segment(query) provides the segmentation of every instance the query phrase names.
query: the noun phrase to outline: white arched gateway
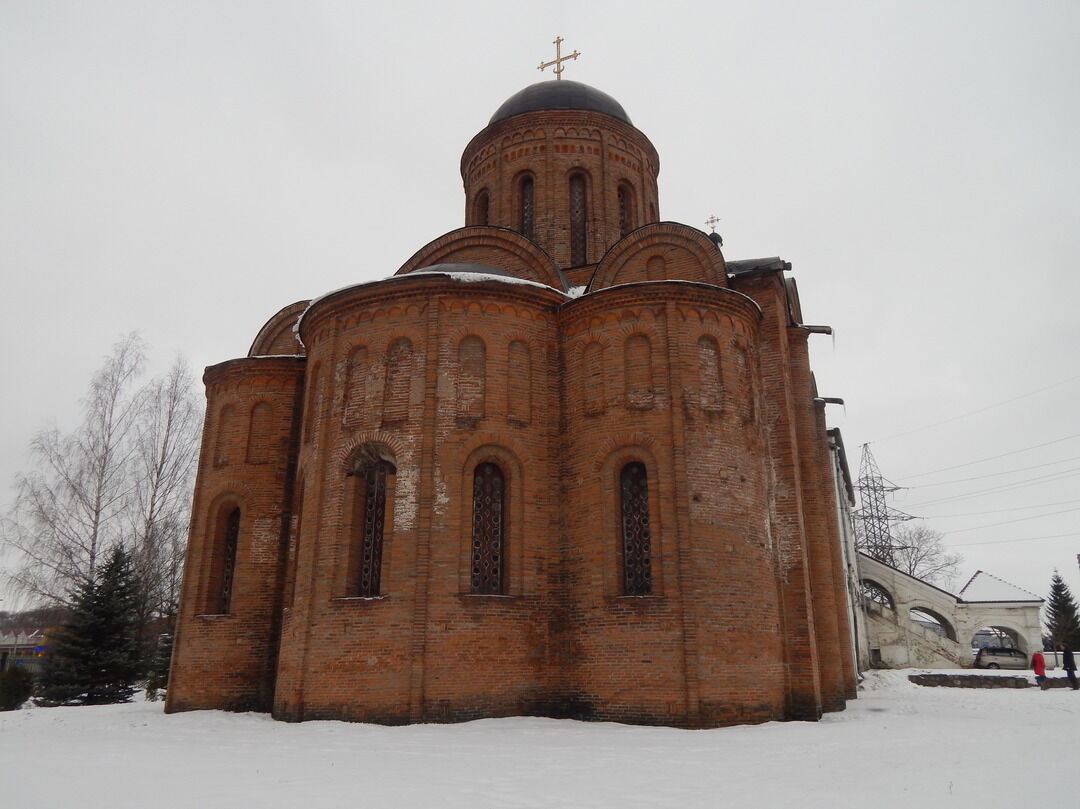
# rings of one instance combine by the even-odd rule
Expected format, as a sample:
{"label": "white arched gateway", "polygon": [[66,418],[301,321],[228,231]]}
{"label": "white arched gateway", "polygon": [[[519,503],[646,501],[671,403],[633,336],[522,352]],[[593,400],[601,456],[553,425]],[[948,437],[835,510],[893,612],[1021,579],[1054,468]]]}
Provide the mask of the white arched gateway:
{"label": "white arched gateway", "polygon": [[983,571],[976,571],[957,596],[859,552],[858,563],[863,595],[861,609],[865,617],[871,665],[900,668],[909,666],[947,668],[972,666],[974,646],[999,645],[1016,648],[1028,654],[1042,646],[1040,616],[1043,599]]}

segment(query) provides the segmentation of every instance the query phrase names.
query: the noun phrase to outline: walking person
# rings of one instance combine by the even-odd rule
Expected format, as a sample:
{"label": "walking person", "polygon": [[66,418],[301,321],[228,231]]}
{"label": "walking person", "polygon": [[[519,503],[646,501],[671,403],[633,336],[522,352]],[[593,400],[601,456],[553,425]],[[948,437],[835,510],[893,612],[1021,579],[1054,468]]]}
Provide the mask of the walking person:
{"label": "walking person", "polygon": [[1045,661],[1041,651],[1037,650],[1032,654],[1032,670],[1034,671],[1036,683],[1041,689],[1045,690],[1047,686],[1045,674]]}
{"label": "walking person", "polygon": [[1073,690],[1080,690],[1080,684],[1078,684],[1076,673],[1076,665],[1073,652],[1067,643],[1062,642],[1058,644],[1057,649],[1062,652],[1062,666],[1065,671],[1069,684]]}

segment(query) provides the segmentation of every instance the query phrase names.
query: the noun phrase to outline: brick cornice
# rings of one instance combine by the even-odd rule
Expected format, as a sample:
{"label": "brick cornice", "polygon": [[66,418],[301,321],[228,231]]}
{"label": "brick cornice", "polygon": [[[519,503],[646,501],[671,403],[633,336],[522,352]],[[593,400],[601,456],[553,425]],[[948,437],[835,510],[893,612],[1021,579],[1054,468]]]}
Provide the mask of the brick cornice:
{"label": "brick cornice", "polygon": [[[554,129],[589,127],[596,128],[624,139],[643,151],[642,157],[649,171],[654,178],[658,175],[660,166],[658,152],[647,136],[635,127],[603,113],[587,110],[539,110],[516,115],[487,126],[473,137],[463,152],[460,164],[461,177],[465,180],[469,163],[477,152],[509,135],[543,130],[546,137],[554,137]],[[602,139],[603,145],[608,146],[607,140]]]}
{"label": "brick cornice", "polygon": [[265,356],[263,357],[248,357],[229,360],[207,367],[204,371],[202,380],[208,389],[220,387],[231,383],[250,382],[260,378],[274,380],[279,386],[282,380],[302,377],[305,365],[305,356]]}
{"label": "brick cornice", "polygon": [[444,296],[470,299],[479,297],[494,298],[503,301],[529,305],[536,308],[554,308],[566,300],[566,296],[559,291],[531,282],[488,280],[458,281],[439,273],[411,273],[342,289],[315,300],[300,319],[299,328],[302,340],[307,344],[305,337],[329,319],[346,311],[355,311],[357,307],[369,307],[384,304],[402,305],[420,300],[426,301]]}
{"label": "brick cornice", "polygon": [[651,281],[607,287],[563,304],[560,308],[560,320],[565,324],[584,317],[605,312],[616,307],[628,305],[676,303],[691,306],[702,306],[734,315],[756,324],[762,320],[762,310],[752,299],[742,293],[709,284],[683,281]]}

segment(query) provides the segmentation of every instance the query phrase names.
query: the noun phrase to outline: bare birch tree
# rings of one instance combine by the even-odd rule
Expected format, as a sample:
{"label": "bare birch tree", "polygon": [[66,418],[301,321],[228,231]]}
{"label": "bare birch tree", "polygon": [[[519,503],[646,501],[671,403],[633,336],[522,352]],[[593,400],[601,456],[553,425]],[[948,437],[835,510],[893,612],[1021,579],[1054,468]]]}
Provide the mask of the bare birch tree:
{"label": "bare birch tree", "polygon": [[66,435],[55,427],[38,433],[31,442],[31,455],[38,468],[16,478],[17,493],[12,513],[4,524],[4,539],[22,558],[10,579],[15,589],[38,601],[64,603],[72,589],[91,580],[101,552],[122,539],[119,517],[126,505],[129,487],[130,434],[138,405],[130,390],[144,362],[143,346],[135,333],[121,338],[104,364],[93,376],[83,407],[83,420],[76,430]]}
{"label": "bare birch tree", "polygon": [[128,510],[133,558],[149,614],[170,615],[176,611],[189,520],[193,481],[201,431],[201,410],[195,394],[191,371],[184,359],[179,357],[166,374],[149,382],[142,391],[140,412],[134,426],[133,482]]}
{"label": "bare birch tree", "polygon": [[136,559],[149,611],[169,610],[176,600],[176,590],[186,537],[191,485],[200,424],[200,411],[187,365],[178,360],[170,372],[140,388],[135,387],[145,359],[142,340],[134,333],[121,339],[93,378],[83,405],[83,419],[75,430],[66,434],[55,428],[43,430],[31,442],[31,454],[37,468],[16,478],[17,495],[12,510],[1,524],[5,550],[14,551],[15,569],[7,575],[12,588],[32,601],[41,604],[66,604],[73,589],[90,581],[101,557],[113,546],[125,545]]}

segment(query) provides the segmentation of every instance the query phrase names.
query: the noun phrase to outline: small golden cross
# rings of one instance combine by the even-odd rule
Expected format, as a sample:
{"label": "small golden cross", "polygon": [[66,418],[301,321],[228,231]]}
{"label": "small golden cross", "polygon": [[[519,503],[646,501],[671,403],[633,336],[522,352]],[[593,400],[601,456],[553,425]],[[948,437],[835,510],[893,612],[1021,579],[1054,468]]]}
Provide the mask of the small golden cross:
{"label": "small golden cross", "polygon": [[722,220],[714,215],[711,215],[705,222],[706,225],[710,226],[711,232],[715,233],[716,231],[715,225]]}
{"label": "small golden cross", "polygon": [[576,50],[572,53],[566,56],[561,56],[561,44],[564,40],[560,35],[553,42],[556,47],[556,57],[554,60],[540,63],[538,70],[542,71],[548,67],[554,65],[554,72],[557,80],[561,80],[561,74],[564,69],[562,62],[572,59],[575,60],[582,54]]}

